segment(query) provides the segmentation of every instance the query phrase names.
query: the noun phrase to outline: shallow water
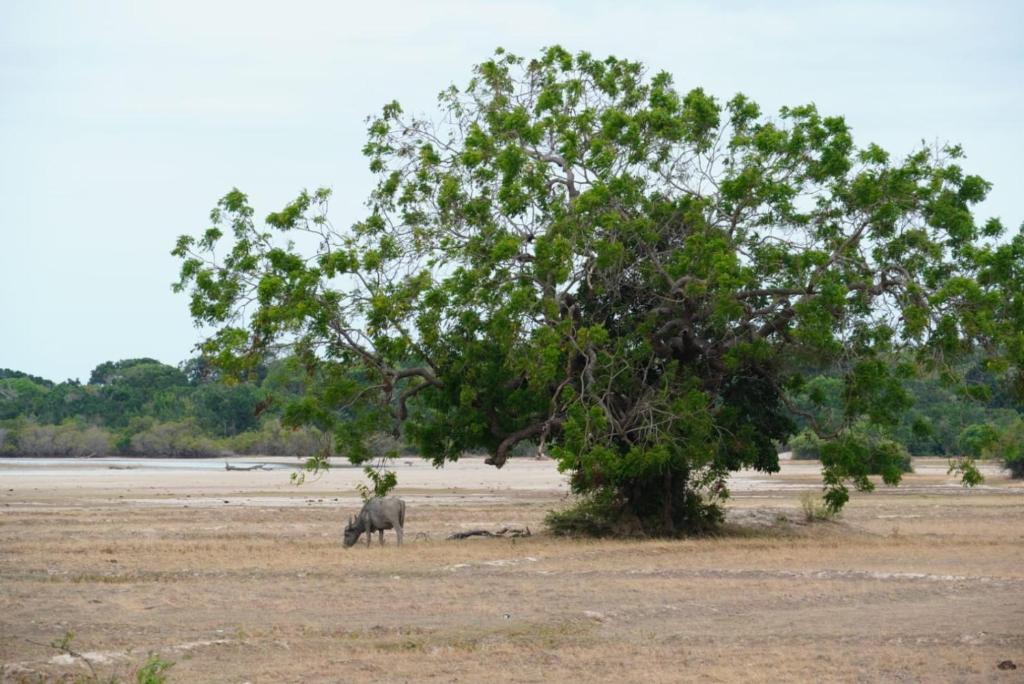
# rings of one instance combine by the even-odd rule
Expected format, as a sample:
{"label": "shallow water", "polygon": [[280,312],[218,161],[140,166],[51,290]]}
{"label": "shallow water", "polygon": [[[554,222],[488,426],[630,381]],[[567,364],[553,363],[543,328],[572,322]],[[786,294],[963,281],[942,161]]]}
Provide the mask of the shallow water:
{"label": "shallow water", "polygon": [[[225,460],[221,459],[128,458],[124,457],[104,458],[4,458],[0,459],[0,472],[50,472],[56,470],[67,470],[69,466],[79,469],[171,470],[198,471],[225,470]],[[292,470],[303,467],[301,462],[287,463],[258,459],[241,461],[233,460],[228,461],[233,467],[248,467],[260,465],[265,470]]]}

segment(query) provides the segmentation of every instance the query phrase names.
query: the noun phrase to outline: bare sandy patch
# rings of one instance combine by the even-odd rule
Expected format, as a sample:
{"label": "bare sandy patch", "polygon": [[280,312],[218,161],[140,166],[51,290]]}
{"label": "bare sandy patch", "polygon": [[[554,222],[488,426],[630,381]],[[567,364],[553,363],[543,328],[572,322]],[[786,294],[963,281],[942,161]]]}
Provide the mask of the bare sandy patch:
{"label": "bare sandy patch", "polygon": [[565,482],[550,462],[514,461],[499,472],[471,458],[441,472],[419,462],[398,474],[409,509],[405,546],[340,548],[343,521],[359,506],[352,487],[361,475],[343,468],[296,489],[282,472],[116,470],[80,467],[72,477],[0,471],[0,679],[13,682],[58,679],[86,671],[43,645],[71,630],[79,653],[96,655],[96,670],[125,676],[153,651],[174,662],[172,681],[548,681],[581,677],[601,681],[745,681],[816,680],[1011,681],[1015,673],[995,667],[1008,658],[1024,666],[1024,489],[991,471],[987,489],[968,492],[951,484],[939,462],[922,464],[900,489],[855,495],[840,522],[807,525],[800,522],[799,494],[817,486],[814,464],[789,461],[775,477],[741,474],[729,505],[731,526],[723,537],[672,541],[584,541],[550,538],[444,540],[453,530],[514,526],[539,531],[546,511],[565,505]]}

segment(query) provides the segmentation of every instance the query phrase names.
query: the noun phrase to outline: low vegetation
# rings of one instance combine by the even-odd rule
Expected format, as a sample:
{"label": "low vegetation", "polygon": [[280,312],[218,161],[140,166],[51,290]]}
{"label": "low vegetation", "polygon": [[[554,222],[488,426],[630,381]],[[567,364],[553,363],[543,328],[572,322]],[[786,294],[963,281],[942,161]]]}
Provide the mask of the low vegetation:
{"label": "low vegetation", "polygon": [[1011,421],[1001,426],[989,424],[973,425],[961,433],[961,442],[965,451],[1001,461],[1013,478],[1024,478],[1024,419],[1016,417]]}
{"label": "low vegetation", "polygon": [[803,515],[806,522],[830,521],[835,519],[838,515],[836,511],[832,510],[820,496],[813,492],[804,492],[800,498],[800,504]]}
{"label": "low vegetation", "polygon": [[[59,638],[52,640],[49,646],[65,656],[69,657],[86,668],[89,674],[74,677],[75,684],[122,684],[127,681],[133,681],[137,684],[165,684],[168,680],[168,671],[176,664],[172,661],[167,660],[157,653],[150,652],[145,662],[135,668],[129,680],[124,679],[116,667],[98,669],[93,662],[95,656],[79,652],[74,644],[75,634],[68,630]],[[32,681],[42,681],[42,677],[32,678]],[[0,666],[0,676],[5,674],[4,669]],[[9,681],[5,677],[2,681]]]}
{"label": "low vegetation", "polygon": [[[866,452],[863,459],[867,473],[871,475],[883,475],[891,469],[902,473],[912,472],[912,458],[906,446],[877,432],[864,428],[850,431],[857,444]],[[820,460],[829,458],[828,442],[818,437],[816,433],[810,430],[805,430],[789,441],[788,447],[796,460]]]}
{"label": "low vegetation", "polygon": [[165,684],[168,679],[168,671],[174,666],[174,662],[166,660],[156,653],[150,653],[147,659],[143,665],[139,667],[135,674],[135,679],[137,684]]}

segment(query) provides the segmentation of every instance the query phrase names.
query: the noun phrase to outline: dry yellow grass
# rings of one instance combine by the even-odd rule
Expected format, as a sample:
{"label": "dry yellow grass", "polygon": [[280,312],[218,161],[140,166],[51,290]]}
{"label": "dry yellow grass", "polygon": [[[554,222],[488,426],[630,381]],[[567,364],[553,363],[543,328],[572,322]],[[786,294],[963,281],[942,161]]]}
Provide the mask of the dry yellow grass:
{"label": "dry yellow grass", "polygon": [[[170,679],[183,682],[390,681],[772,681],[1019,681],[1024,659],[1024,489],[992,474],[986,489],[965,493],[934,472],[909,477],[906,488],[856,496],[839,522],[801,525],[798,486],[809,481],[802,464],[787,465],[781,476],[755,479],[729,503],[734,526],[720,538],[676,541],[575,541],[551,538],[444,540],[446,533],[472,526],[528,525],[538,531],[545,511],[564,504],[561,488],[536,488],[550,464],[510,463],[502,487],[438,489],[435,482],[410,477],[402,495],[410,502],[405,546],[340,548],[342,523],[355,506],[350,494],[328,479],[298,490],[273,480],[212,473],[198,485],[170,479],[153,486],[150,474],[119,471],[119,481],[79,479],[47,486],[0,471],[0,652],[4,682],[71,679],[87,670],[43,645],[71,630],[78,650],[93,655],[98,672],[125,675],[152,650],[175,662]],[[996,669],[1007,658],[1022,667],[1015,672]]]}

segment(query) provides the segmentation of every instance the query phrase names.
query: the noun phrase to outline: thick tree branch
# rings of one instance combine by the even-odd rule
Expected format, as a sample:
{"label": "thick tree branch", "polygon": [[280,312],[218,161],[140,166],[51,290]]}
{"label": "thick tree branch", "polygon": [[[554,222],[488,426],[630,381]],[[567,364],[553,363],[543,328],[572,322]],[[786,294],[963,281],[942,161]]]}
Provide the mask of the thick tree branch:
{"label": "thick tree branch", "polygon": [[507,435],[498,446],[494,454],[485,459],[485,463],[500,468],[504,465],[512,448],[520,442],[553,429],[560,428],[563,422],[560,417],[551,417],[546,420],[533,424]]}
{"label": "thick tree branch", "polygon": [[523,149],[530,156],[542,161],[555,164],[559,166],[565,174],[565,178],[554,178],[548,183],[559,183],[565,186],[570,198],[574,199],[580,195],[575,183],[575,177],[572,166],[565,158],[559,155],[550,153],[544,153],[528,148]]}

